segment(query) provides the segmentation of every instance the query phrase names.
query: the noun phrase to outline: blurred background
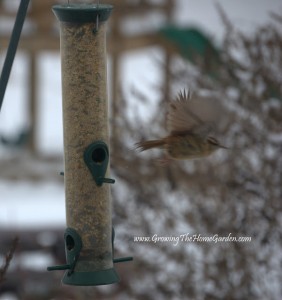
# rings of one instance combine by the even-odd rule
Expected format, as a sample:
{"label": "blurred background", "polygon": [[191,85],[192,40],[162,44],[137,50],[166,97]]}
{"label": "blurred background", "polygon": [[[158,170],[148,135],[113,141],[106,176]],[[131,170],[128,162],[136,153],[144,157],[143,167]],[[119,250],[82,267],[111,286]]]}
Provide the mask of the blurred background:
{"label": "blurred background", "polygon": [[[282,133],[281,129],[282,113],[282,4],[280,0],[209,1],[199,0],[120,0],[99,2],[113,4],[115,8],[109,21],[107,42],[108,54],[108,81],[111,133],[111,173],[116,182],[112,187],[113,221],[116,233],[115,246],[116,256],[134,256],[134,262],[115,265],[122,281],[118,284],[103,287],[79,288],[61,285],[62,272],[46,272],[47,266],[65,262],[63,238],[65,227],[64,179],[58,174],[64,169],[63,159],[62,105],[59,42],[59,26],[51,10],[52,5],[68,1],[32,0],[13,67],[0,116],[0,263],[5,264],[9,252],[18,244],[4,279],[0,277],[0,299],[155,299],[282,299],[282,261]],[[134,152],[134,143],[143,139],[157,138],[166,134],[165,119],[168,102],[183,88],[210,95],[221,103],[224,110],[218,124],[220,141],[231,149],[227,151],[220,150],[206,159],[172,163],[164,167],[156,165],[156,159],[162,155],[158,150],[146,153]],[[250,236],[253,241],[246,243],[179,243],[176,247],[171,243],[134,243],[135,236],[178,236],[185,233],[209,236]],[[3,64],[19,0],[0,0],[0,60]],[[69,1],[91,3],[96,1]]]}

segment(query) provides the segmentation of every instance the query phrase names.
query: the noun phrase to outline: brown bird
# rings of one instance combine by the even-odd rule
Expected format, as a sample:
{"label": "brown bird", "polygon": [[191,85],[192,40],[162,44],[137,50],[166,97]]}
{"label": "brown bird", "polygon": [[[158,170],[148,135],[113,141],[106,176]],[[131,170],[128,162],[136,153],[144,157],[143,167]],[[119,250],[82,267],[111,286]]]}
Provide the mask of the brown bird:
{"label": "brown bird", "polygon": [[154,148],[159,148],[164,149],[167,154],[167,158],[162,160],[163,164],[172,159],[176,159],[178,160],[200,158],[208,156],[216,150],[222,148],[229,149],[219,143],[216,138],[212,137],[215,131],[214,124],[218,117],[219,111],[219,107],[213,100],[208,98],[194,97],[188,92],[187,94],[185,91],[179,93],[178,97],[170,103],[167,118],[167,124],[169,135],[165,137],[156,140],[142,141],[136,143],[136,148],[142,151]]}

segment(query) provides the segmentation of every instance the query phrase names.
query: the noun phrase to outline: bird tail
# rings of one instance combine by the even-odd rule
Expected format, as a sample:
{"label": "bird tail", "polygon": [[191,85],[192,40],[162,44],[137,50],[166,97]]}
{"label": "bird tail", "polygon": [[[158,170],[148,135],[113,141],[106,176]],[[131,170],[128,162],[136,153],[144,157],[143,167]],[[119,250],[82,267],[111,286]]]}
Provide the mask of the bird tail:
{"label": "bird tail", "polygon": [[154,148],[162,148],[165,144],[165,140],[163,139],[158,139],[160,140],[156,140],[142,141],[135,144],[137,150],[138,148],[141,151],[143,151]]}

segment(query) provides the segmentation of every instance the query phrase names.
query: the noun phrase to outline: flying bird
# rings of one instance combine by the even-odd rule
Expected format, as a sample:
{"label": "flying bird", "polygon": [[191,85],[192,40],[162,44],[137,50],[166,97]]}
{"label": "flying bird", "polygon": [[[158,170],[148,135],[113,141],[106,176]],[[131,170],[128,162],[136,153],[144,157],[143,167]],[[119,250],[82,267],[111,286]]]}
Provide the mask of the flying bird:
{"label": "flying bird", "polygon": [[165,137],[155,140],[141,141],[135,144],[138,150],[143,151],[155,148],[165,149],[166,158],[161,160],[164,164],[165,163],[173,159],[180,160],[200,158],[206,157],[220,148],[229,149],[221,144],[214,136],[216,131],[215,124],[218,119],[220,110],[219,106],[213,99],[196,96],[193,96],[191,93],[184,90],[178,94],[178,96],[174,100],[170,102],[167,117],[167,127],[169,134]]}

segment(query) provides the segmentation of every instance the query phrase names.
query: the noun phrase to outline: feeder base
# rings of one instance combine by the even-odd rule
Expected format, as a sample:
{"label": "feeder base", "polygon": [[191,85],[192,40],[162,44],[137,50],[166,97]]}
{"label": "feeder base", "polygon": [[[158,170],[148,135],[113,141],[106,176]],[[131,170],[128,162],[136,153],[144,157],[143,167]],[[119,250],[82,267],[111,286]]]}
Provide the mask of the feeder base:
{"label": "feeder base", "polygon": [[61,283],[68,285],[87,286],[89,286],[104,285],[116,283],[119,281],[119,277],[117,273],[114,268],[110,268],[112,269],[100,270],[102,271],[86,272],[75,272],[70,275],[66,271]]}

